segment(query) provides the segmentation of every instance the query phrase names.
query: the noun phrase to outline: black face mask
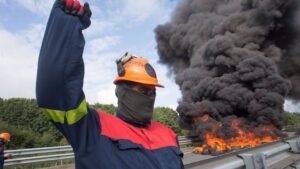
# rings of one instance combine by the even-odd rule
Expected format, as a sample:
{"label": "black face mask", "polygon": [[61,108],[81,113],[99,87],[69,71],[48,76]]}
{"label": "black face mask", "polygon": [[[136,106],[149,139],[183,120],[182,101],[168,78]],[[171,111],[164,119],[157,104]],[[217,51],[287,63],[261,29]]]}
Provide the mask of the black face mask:
{"label": "black face mask", "polygon": [[125,120],[129,122],[143,126],[146,126],[150,124],[152,118],[154,105],[156,94],[154,93],[150,95],[146,95],[132,89],[125,84],[118,84],[116,90],[116,94],[118,98],[118,106],[117,113],[122,116],[120,117],[125,117]]}

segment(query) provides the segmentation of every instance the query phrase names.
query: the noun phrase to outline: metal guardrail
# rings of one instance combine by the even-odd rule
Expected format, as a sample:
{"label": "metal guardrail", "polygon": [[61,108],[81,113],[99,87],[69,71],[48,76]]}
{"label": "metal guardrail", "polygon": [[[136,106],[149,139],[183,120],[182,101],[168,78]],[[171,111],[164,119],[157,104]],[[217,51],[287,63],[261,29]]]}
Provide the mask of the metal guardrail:
{"label": "metal guardrail", "polygon": [[48,155],[42,156],[30,157],[20,158],[5,160],[4,166],[19,165],[24,164],[28,164],[41,162],[52,161],[62,160],[66,159],[70,159],[74,158],[74,153],[63,153],[65,154],[60,154]]}
{"label": "metal guardrail", "polygon": [[234,152],[217,156],[206,156],[199,154],[190,153],[185,155],[183,160],[185,169],[241,169],[245,168],[248,169],[282,169],[293,166],[292,168],[300,168],[300,136],[285,139],[271,143],[267,143],[254,148],[245,149],[238,152]]}
{"label": "metal guardrail", "polygon": [[[6,153],[10,153],[17,158],[9,159],[5,160],[4,166],[9,166],[13,165],[26,164],[42,162],[50,161],[54,161],[74,158],[74,154],[72,150],[71,146],[60,146],[58,147],[50,147],[38,148],[26,149],[12,150],[8,150],[4,152]],[[26,157],[21,157],[25,155],[34,155],[36,156]],[[55,154],[50,154],[49,156],[49,153],[57,153]],[[48,155],[43,155],[43,154],[47,154]],[[60,153],[62,154],[57,154]]]}
{"label": "metal guardrail", "polygon": [[25,149],[9,150],[5,151],[6,153],[10,153],[14,155],[14,156],[25,155],[35,154],[46,153],[59,152],[68,151],[72,151],[72,147],[70,146],[59,146],[55,147],[49,147],[35,148]]}
{"label": "metal guardrail", "polygon": [[[51,147],[35,148],[26,149],[10,150],[6,150],[5,153],[11,153],[14,157],[18,158],[9,159],[5,160],[5,166],[17,165],[22,164],[27,164],[40,162],[53,161],[68,159],[70,159],[74,158],[74,154],[72,151],[72,147],[70,146],[59,146],[55,147]],[[178,138],[180,145],[188,145],[192,143],[192,139],[188,138],[184,136],[179,136]],[[17,157],[19,156],[24,156],[27,155],[37,155],[39,156],[26,157]],[[56,154],[51,154],[51,153],[55,153]],[[47,154],[48,155],[43,155],[43,154]]]}
{"label": "metal guardrail", "polygon": [[282,131],[289,132],[295,132],[300,131],[300,125],[286,125],[288,126],[284,126],[282,130]]}

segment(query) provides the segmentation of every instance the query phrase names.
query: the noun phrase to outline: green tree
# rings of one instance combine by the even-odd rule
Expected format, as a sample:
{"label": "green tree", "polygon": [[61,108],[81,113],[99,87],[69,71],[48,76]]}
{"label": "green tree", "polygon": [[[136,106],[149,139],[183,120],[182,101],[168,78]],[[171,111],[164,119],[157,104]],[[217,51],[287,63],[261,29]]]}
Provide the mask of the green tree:
{"label": "green tree", "polygon": [[97,103],[93,105],[89,105],[91,108],[98,109],[98,110],[106,112],[106,113],[114,115],[116,112],[116,107],[112,104],[101,104]]}
{"label": "green tree", "polygon": [[172,129],[175,133],[180,134],[181,134],[181,130],[179,126],[178,125],[177,120],[178,116],[176,112],[173,109],[165,107],[158,107],[154,109],[153,119],[163,124]]}
{"label": "green tree", "polygon": [[[51,140],[58,142],[63,138],[62,134],[55,128],[51,122],[43,113],[39,112],[35,99],[14,98],[12,99],[0,99],[0,121],[6,122],[7,128],[14,130],[10,133],[16,133],[16,138],[19,140],[26,138],[23,143],[16,143],[16,145],[27,147],[32,146],[29,144],[39,144],[39,138],[43,138],[43,135],[48,134],[52,136]],[[38,141],[28,141],[29,138],[32,138],[32,135],[40,137],[35,139]],[[4,129],[0,127],[0,132]],[[43,144],[45,143],[40,143]]]}
{"label": "green tree", "polygon": [[293,125],[300,124],[300,114],[296,113],[284,112],[283,116],[284,114],[285,124],[288,125]]}

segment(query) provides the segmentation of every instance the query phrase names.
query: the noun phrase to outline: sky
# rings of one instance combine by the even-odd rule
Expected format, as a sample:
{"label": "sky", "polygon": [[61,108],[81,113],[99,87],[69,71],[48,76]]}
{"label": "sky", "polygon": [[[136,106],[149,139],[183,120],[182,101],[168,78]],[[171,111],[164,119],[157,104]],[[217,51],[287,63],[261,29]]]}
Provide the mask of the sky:
{"label": "sky", "polygon": [[[83,56],[85,61],[85,69],[84,90],[88,103],[116,104],[117,100],[115,96],[115,85],[112,83],[116,75],[116,66],[115,61],[120,55],[126,51],[130,51],[135,55],[147,58],[155,69],[159,82],[166,87],[162,89],[158,88],[155,106],[163,106],[175,109],[181,96],[179,88],[174,81],[174,77],[168,73],[167,67],[158,63],[158,58],[154,30],[157,25],[166,23],[171,17],[174,9],[179,0],[90,0],[82,1],[80,3],[89,2],[93,13],[91,26],[84,33],[86,44]],[[37,68],[37,64],[39,52],[49,14],[54,0],[0,0],[0,77],[1,81],[0,86],[0,97],[6,99],[19,97],[26,98],[35,98],[35,87]],[[299,112],[300,105],[286,99],[285,110],[293,112]]]}

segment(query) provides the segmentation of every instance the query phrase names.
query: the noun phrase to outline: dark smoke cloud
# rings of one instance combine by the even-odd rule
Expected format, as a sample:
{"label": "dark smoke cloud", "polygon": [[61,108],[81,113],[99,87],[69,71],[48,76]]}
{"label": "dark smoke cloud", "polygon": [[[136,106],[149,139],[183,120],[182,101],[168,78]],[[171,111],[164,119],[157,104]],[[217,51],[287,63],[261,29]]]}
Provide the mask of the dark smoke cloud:
{"label": "dark smoke cloud", "polygon": [[[283,125],[283,117],[282,117],[284,98],[288,96],[293,99],[300,99],[300,47],[300,21],[299,0],[182,0],[177,7],[170,22],[158,26],[155,30],[157,42],[157,47],[161,63],[168,65],[170,72],[176,74],[176,82],[180,87],[182,94],[182,98],[177,109],[180,115],[180,126],[191,129],[194,117],[199,117],[207,113],[216,123],[222,122],[225,129],[227,121],[237,118],[241,118],[243,122],[251,126],[267,125],[272,124],[279,128]],[[209,124],[200,124],[194,131],[201,133],[212,128]]]}

